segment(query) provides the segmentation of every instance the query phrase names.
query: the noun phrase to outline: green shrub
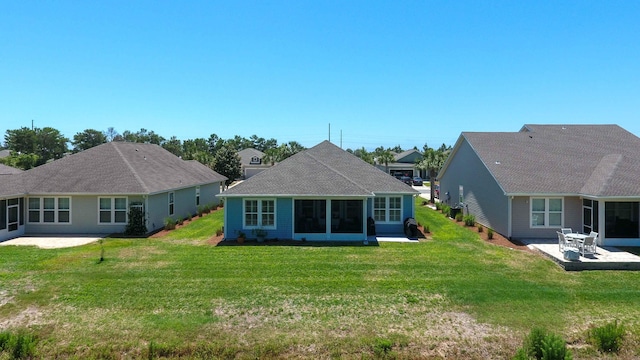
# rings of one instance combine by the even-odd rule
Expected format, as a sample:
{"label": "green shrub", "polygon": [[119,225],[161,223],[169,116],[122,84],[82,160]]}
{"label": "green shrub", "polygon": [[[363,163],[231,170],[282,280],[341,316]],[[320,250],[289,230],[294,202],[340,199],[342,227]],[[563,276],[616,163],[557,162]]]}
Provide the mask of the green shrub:
{"label": "green shrub", "polygon": [[572,356],[571,352],[567,349],[565,340],[558,335],[551,333],[545,336],[542,340],[542,349],[541,347],[542,355],[541,360],[571,360]]}
{"label": "green shrub", "polygon": [[478,225],[477,228],[478,232],[481,233],[483,232],[483,227],[480,225]]}
{"label": "green shrub", "polygon": [[176,228],[176,220],[170,217],[168,217],[164,219],[164,229],[167,230],[172,230]]}
{"label": "green shrub", "polygon": [[144,213],[141,208],[135,207],[131,207],[128,216],[128,222],[125,229],[125,234],[128,235],[138,236],[146,234],[148,231],[145,222]]}
{"label": "green shrub", "polygon": [[488,228],[487,232],[487,236],[489,240],[493,239],[494,232],[493,231],[491,228]]}
{"label": "green shrub", "polygon": [[199,217],[202,217],[204,212],[204,207],[205,206],[201,205],[197,207],[197,213]]}
{"label": "green shrub", "polygon": [[475,216],[471,214],[466,214],[463,219],[466,226],[471,226],[469,227],[475,226]]}
{"label": "green shrub", "polygon": [[457,213],[455,217],[455,220],[458,222],[462,221],[464,216],[462,213]]}
{"label": "green shrub", "polygon": [[177,225],[183,225],[184,223],[184,219],[180,218],[177,220]]}
{"label": "green shrub", "polygon": [[449,206],[445,204],[441,205],[441,212],[447,216],[450,216],[450,206]]}
{"label": "green shrub", "polygon": [[622,324],[618,325],[617,320],[616,321],[608,323],[603,326],[591,329],[590,334],[590,339],[599,351],[604,352],[617,353],[620,349],[625,333],[625,329]]}
{"label": "green shrub", "polygon": [[186,220],[191,221],[193,217],[191,213],[188,213],[186,219]]}
{"label": "green shrub", "polygon": [[220,236],[224,233],[223,232],[222,228],[220,228],[216,230],[216,236]]}
{"label": "green shrub", "polygon": [[435,205],[437,211],[440,211],[442,207],[442,203],[438,202],[436,202]]}
{"label": "green shrub", "polygon": [[11,332],[2,332],[0,335],[0,353],[10,353],[12,359],[27,359],[35,357],[37,340],[35,336],[31,334],[25,333],[12,334]]}
{"label": "green shrub", "polygon": [[552,333],[548,333],[543,329],[534,327],[524,341],[523,347],[519,349],[513,359],[518,360],[532,359],[541,360],[572,360],[572,353],[567,349],[565,340],[557,335]]}
{"label": "green shrub", "polygon": [[393,346],[393,342],[391,340],[385,339],[376,339],[375,343],[373,347],[374,352],[378,357],[383,356],[387,354],[391,351]]}
{"label": "green shrub", "polygon": [[423,228],[423,232],[426,233],[430,233],[430,229],[428,225],[424,225]]}

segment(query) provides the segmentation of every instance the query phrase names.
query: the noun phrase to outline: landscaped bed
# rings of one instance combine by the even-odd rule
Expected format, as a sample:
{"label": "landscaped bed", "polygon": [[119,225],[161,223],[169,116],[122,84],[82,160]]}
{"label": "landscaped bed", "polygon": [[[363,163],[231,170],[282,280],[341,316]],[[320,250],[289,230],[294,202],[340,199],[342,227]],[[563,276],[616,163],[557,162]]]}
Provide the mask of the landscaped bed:
{"label": "landscaped bed", "polygon": [[332,358],[372,358],[377,357],[495,359],[512,358],[532,327],[543,327],[562,335],[576,358],[596,359],[602,357],[588,342],[587,329],[616,319],[627,326],[627,335],[618,359],[636,358],[640,313],[640,274],[633,272],[591,272],[567,273],[538,254],[495,245],[480,238],[476,228],[466,227],[416,203],[416,219],[430,228],[429,237],[416,244],[383,243],[378,246],[215,246],[215,231],[222,225],[222,211],[216,211],[162,236],[145,239],[105,239],[104,261],[100,262],[101,243],[74,248],[49,250],[12,246],[0,248],[0,332],[35,335],[34,352],[43,358]]}

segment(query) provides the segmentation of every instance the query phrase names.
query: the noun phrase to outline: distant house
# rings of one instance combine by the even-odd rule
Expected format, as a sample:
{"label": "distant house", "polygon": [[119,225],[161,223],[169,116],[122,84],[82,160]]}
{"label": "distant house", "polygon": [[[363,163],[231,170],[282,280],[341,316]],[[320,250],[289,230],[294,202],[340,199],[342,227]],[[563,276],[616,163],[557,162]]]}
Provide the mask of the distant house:
{"label": "distant house", "polygon": [[263,159],[265,155],[263,152],[253,148],[247,148],[238,152],[241,162],[241,170],[243,178],[247,179],[260,172],[270,167],[271,165],[264,162]]}
{"label": "distant house", "polygon": [[377,234],[404,234],[404,219],[414,216],[414,196],[419,193],[409,186],[325,140],[316,146],[294,155],[220,194],[225,201],[224,229],[226,238],[234,239],[240,230],[250,237],[252,230],[260,228],[266,230],[269,238],[304,240],[358,241],[367,239],[369,218],[375,219],[375,230]]}
{"label": "distant house", "polygon": [[3,149],[5,150],[0,150],[0,158],[2,158],[9,157],[11,153],[11,151],[7,149]]}
{"label": "distant house", "polygon": [[477,221],[512,239],[543,238],[556,238],[556,231],[563,227],[569,227],[578,232],[598,231],[600,245],[627,246],[640,246],[640,138],[616,125],[526,125],[518,132],[463,132],[439,173],[441,200],[454,205],[462,203],[464,209],[475,216]]}
{"label": "distant house", "polygon": [[412,149],[399,153],[394,153],[394,161],[386,165],[384,164],[378,164],[375,166],[384,171],[388,171],[392,176],[407,176],[411,177],[424,175],[416,166],[418,161],[422,160],[422,154],[418,150]]}
{"label": "distant house", "polygon": [[144,212],[147,229],[151,232],[163,227],[165,219],[169,217],[176,219],[196,214],[198,205],[217,203],[216,195],[220,193],[222,185],[226,178],[196,161],[184,161],[157,145],[121,142],[109,142],[17,174],[2,176],[0,184],[0,241],[26,234],[107,234],[123,232],[127,224],[129,209],[136,208]]}

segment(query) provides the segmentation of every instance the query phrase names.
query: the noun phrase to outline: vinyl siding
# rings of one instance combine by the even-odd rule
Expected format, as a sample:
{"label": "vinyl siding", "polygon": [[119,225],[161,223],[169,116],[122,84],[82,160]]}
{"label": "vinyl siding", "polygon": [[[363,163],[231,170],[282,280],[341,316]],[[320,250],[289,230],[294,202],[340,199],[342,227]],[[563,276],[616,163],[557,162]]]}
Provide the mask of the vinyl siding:
{"label": "vinyl siding", "polygon": [[[512,238],[517,239],[553,239],[557,238],[556,232],[560,228],[532,228],[530,225],[530,197],[526,196],[517,196],[512,201],[512,211],[513,217]],[[563,208],[564,221],[563,227],[569,227],[578,232],[582,232],[582,200],[578,197],[564,197],[564,210]]]}
{"label": "vinyl siding", "polygon": [[469,213],[475,216],[477,222],[490,228],[503,235],[508,235],[508,198],[487,168],[465,139],[454,154],[446,171],[440,178],[440,201],[446,201],[446,193],[449,192],[451,197],[450,205],[454,206],[458,203],[459,195],[459,185],[463,186],[465,209],[465,214]]}

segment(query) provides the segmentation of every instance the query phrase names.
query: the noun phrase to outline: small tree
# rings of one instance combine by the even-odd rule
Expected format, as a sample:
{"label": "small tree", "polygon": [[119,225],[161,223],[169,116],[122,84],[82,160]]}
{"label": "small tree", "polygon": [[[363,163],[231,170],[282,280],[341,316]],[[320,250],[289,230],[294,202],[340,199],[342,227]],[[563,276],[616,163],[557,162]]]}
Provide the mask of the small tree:
{"label": "small tree", "polygon": [[213,170],[224,176],[228,178],[226,181],[227,186],[236,179],[241,176],[241,167],[240,158],[237,151],[227,146],[223,146],[215,155],[214,159],[214,163]]}

